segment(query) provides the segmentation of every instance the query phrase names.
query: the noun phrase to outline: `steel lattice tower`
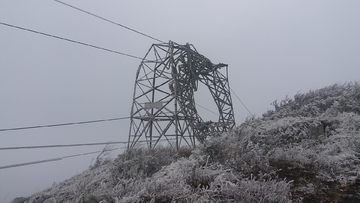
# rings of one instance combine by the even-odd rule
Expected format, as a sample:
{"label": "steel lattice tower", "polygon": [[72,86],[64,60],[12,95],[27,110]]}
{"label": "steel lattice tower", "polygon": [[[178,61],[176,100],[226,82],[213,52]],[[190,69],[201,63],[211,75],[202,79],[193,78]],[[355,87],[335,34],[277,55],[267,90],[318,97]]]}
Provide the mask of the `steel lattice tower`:
{"label": "steel lattice tower", "polygon": [[[128,148],[133,148],[138,142],[146,142],[149,148],[153,148],[162,141],[168,142],[172,147],[177,149],[181,146],[186,145],[194,148],[197,141],[202,142],[209,136],[213,136],[227,131],[235,126],[235,120],[228,79],[228,66],[225,64],[212,64],[210,60],[198,53],[194,47],[190,44],[180,45],[170,41],[169,43],[153,44],[143,59],[136,73],[136,77],[131,110],[131,118]],[[219,115],[218,121],[214,122],[209,121],[205,122],[197,113],[194,93],[198,87],[198,82],[203,83],[209,90],[217,107]]]}

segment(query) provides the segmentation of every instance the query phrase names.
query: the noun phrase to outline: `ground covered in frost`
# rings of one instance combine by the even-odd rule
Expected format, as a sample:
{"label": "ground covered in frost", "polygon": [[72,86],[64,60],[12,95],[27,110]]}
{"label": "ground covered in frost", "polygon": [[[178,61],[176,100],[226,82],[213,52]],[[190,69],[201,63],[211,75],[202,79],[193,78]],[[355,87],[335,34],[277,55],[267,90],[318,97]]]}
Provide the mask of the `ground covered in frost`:
{"label": "ground covered in frost", "polygon": [[48,189],[26,198],[16,198],[13,202],[29,202],[33,203],[42,202],[50,203],[57,202],[104,202],[114,203],[137,202],[180,202],[360,202],[360,86],[358,82],[339,85],[337,84],[303,94],[297,94],[291,99],[286,97],[282,102],[272,102],[276,109],[267,112],[259,118],[250,118],[235,129],[218,137],[208,138],[204,144],[194,149],[183,148],[178,151],[165,147],[160,147],[151,150],[141,148],[129,150],[120,155],[114,160],[100,159],[86,171]]}

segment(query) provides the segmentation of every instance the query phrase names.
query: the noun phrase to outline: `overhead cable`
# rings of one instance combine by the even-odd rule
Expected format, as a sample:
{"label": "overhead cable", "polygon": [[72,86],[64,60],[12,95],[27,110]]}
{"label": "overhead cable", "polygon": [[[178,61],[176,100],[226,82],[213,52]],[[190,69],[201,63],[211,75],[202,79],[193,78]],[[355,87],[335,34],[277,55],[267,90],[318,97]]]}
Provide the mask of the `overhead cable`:
{"label": "overhead cable", "polygon": [[58,0],[54,0],[57,2],[67,6],[75,9],[85,13],[93,16],[108,22],[119,26],[134,32],[136,33],[144,36],[157,41],[162,43],[166,43],[158,39],[143,33],[144,32],[141,32],[126,26],[115,22],[102,17],[89,12],[76,7],[71,5]]}
{"label": "overhead cable", "polygon": [[55,158],[51,159],[41,160],[39,161],[29,162],[18,164],[9,165],[5,166],[1,166],[0,169],[4,169],[9,168],[22,166],[34,164],[37,164],[46,162],[57,161],[62,160],[62,158]]}
{"label": "overhead cable", "polygon": [[[25,149],[29,149],[46,148],[51,148],[66,147],[70,147],[87,146],[101,145],[116,144],[128,144],[127,140],[126,142],[108,142],[92,143],[88,143],[72,144],[56,145],[52,145],[34,146],[30,146],[12,147],[4,147],[0,148],[0,150],[8,150]],[[138,141],[141,142],[151,142],[149,141]]]}
{"label": "overhead cable", "polygon": [[203,106],[196,103],[195,102],[196,105],[214,114],[218,116],[219,116],[219,114],[214,112],[215,111],[212,111],[209,109]]}
{"label": "overhead cable", "polygon": [[246,106],[237,95],[231,88],[230,89],[232,92],[241,103],[243,105],[250,115],[254,117],[254,116],[249,110]]}
{"label": "overhead cable", "polygon": [[74,122],[64,123],[56,124],[42,125],[34,126],[20,127],[14,128],[10,128],[0,129],[0,132],[5,131],[25,130],[28,129],[42,128],[57,127],[61,126],[76,125],[87,124],[91,123],[106,122],[118,120],[121,120],[131,118],[129,117],[121,117],[117,118],[106,119],[94,120],[88,121]]}
{"label": "overhead cable", "polygon": [[142,60],[143,58],[128,54],[116,51],[101,47],[85,43],[69,39],[53,35],[37,31],[21,27],[5,23],[1,22],[0,23],[0,24],[11,27],[19,29],[26,31],[32,32],[38,34],[44,35],[46,36],[55,38],[66,41],[79,44],[106,51],[118,54],[125,56]]}
{"label": "overhead cable", "polygon": [[117,149],[119,148],[114,148],[116,149],[104,150],[98,151],[86,153],[81,154],[77,154],[68,156],[60,157],[58,158],[48,159],[37,161],[23,163],[10,165],[4,166],[0,166],[0,170],[3,169],[17,167],[21,166],[37,164],[42,163],[55,161],[59,161],[64,159],[69,158],[80,156],[87,155],[91,154],[104,152],[108,151],[112,151]]}

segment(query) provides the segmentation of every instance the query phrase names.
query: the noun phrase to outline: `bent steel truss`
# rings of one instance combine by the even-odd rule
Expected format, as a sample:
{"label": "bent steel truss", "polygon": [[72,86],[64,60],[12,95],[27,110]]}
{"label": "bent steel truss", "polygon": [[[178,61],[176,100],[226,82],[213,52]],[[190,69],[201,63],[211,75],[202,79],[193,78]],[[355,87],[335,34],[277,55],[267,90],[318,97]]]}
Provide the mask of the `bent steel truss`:
{"label": "bent steel truss", "polygon": [[[194,148],[197,141],[202,142],[209,136],[213,136],[227,131],[235,126],[235,122],[233,108],[228,80],[228,66],[225,64],[212,64],[210,60],[198,53],[192,44],[180,45],[170,41],[169,43],[153,44],[142,61],[136,73],[136,77],[131,112],[131,118],[128,148],[133,148],[137,143],[146,142],[150,149],[163,141],[168,142],[172,147],[178,149],[180,146],[187,145]],[[198,87],[198,82],[205,84],[208,88],[218,109],[219,117],[217,122],[205,121],[197,113],[194,93]]]}

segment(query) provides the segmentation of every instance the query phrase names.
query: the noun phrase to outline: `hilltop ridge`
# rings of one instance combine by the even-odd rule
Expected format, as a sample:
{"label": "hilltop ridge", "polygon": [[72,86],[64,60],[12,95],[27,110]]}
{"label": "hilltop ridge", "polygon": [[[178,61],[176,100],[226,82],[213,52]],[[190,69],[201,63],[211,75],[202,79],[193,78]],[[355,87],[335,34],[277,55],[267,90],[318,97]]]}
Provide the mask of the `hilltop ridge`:
{"label": "hilltop ridge", "polygon": [[275,110],[268,111],[259,118],[250,117],[235,129],[220,136],[210,138],[202,145],[194,149],[182,148],[178,151],[165,147],[159,147],[151,150],[142,148],[130,149],[119,155],[115,160],[99,159],[86,171],[27,198],[15,198],[12,203],[63,202],[100,202],[104,203],[147,202],[360,202],[360,84],[356,82],[341,84],[336,84],[306,93],[298,93],[292,98],[287,97],[280,102],[274,101]]}

